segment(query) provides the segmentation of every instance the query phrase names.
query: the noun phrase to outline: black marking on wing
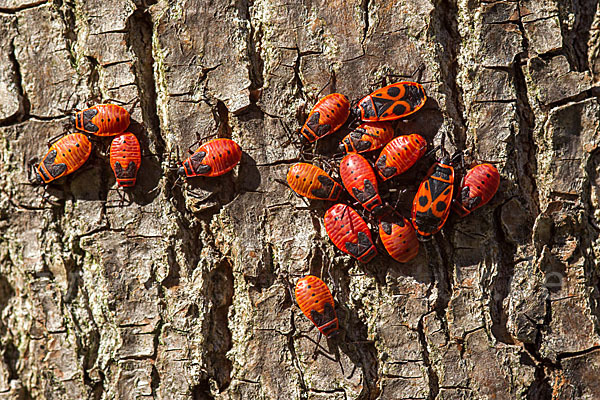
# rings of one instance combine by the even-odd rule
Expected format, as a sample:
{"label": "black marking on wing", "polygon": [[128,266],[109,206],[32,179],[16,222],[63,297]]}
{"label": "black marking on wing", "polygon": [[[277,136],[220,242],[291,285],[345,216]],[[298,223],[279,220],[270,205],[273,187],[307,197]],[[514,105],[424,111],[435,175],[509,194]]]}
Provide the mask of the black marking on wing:
{"label": "black marking on wing", "polygon": [[358,129],[352,132],[351,131],[350,137],[353,143],[353,145],[356,151],[360,152],[369,150],[371,147],[372,143],[366,140],[362,140],[362,138],[367,132],[362,129]]}
{"label": "black marking on wing", "polygon": [[383,176],[387,178],[388,178],[396,174],[397,168],[392,166],[388,167],[386,164],[387,155],[382,155],[377,161],[377,167],[380,171]]}
{"label": "black marking on wing", "polygon": [[360,104],[360,106],[363,110],[365,115],[362,117],[366,119],[376,117],[375,111],[373,108],[371,100],[370,101],[371,96],[369,96],[363,100]]}
{"label": "black marking on wing", "polygon": [[336,318],[335,310],[332,304],[327,301],[324,306],[324,309],[322,313],[320,313],[315,310],[311,310],[311,316],[313,316],[313,319],[318,326],[322,326],[329,322],[330,322]]}
{"label": "black marking on wing", "polygon": [[461,194],[461,202],[463,206],[464,207],[468,210],[472,210],[478,206],[481,202],[481,197],[479,196],[474,197],[470,197],[470,186],[466,186],[462,189]]}
{"label": "black marking on wing", "polygon": [[98,110],[94,108],[89,108],[91,109],[84,110],[82,115],[83,125],[84,130],[90,132],[97,132],[99,129],[99,127],[92,123],[92,118],[98,114]]}
{"label": "black marking on wing", "polygon": [[53,178],[57,178],[65,172],[67,168],[66,164],[62,163],[58,163],[60,164],[54,164],[48,168],[47,166],[48,171],[52,176]]}
{"label": "black marking on wing", "polygon": [[318,175],[317,179],[321,183],[321,187],[317,189],[314,189],[310,192],[316,197],[324,199],[330,198],[330,195],[334,186],[335,186],[335,182],[329,177],[325,175]]}
{"label": "black marking on wing", "polygon": [[429,183],[431,195],[432,200],[435,199],[441,195],[449,186],[447,182],[444,182],[436,179],[430,178]]}
{"label": "black marking on wing", "polygon": [[392,100],[383,98],[373,97],[372,96],[378,118],[379,117],[396,101]]}
{"label": "black marking on wing", "polygon": [[123,169],[119,161],[118,160],[115,164],[115,174],[118,179],[125,179],[134,178],[136,174],[136,166],[134,162],[130,161],[127,168]]}
{"label": "black marking on wing", "polygon": [[372,182],[368,179],[364,179],[364,187],[363,192],[356,187],[352,188],[353,194],[358,201],[364,204],[365,203],[372,198],[378,194]]}
{"label": "black marking on wing", "polygon": [[399,95],[400,91],[400,89],[396,86],[392,86],[387,89],[387,94],[391,97],[396,97]]}
{"label": "black marking on wing", "polygon": [[412,85],[406,85],[405,88],[405,93],[403,99],[410,104],[412,108],[414,108],[422,104],[424,97],[424,93],[419,87]]}
{"label": "black marking on wing", "polygon": [[382,221],[381,224],[383,230],[387,235],[391,235],[392,231],[392,224],[386,221]]}
{"label": "black marking on wing", "polygon": [[319,138],[328,134],[332,127],[328,124],[319,124],[320,118],[320,113],[317,111],[312,114],[307,122],[307,126],[313,131],[315,135]]}
{"label": "black marking on wing", "polygon": [[201,163],[206,156],[206,152],[202,151],[197,151],[199,152],[194,153],[190,158],[192,169],[196,174],[205,174],[210,172],[211,170],[211,166],[206,164]]}
{"label": "black marking on wing", "polygon": [[63,174],[67,169],[66,163],[55,164],[55,160],[57,155],[57,151],[52,149],[47,155],[43,161],[43,163],[49,174],[54,178],[56,178]]}
{"label": "black marking on wing", "polygon": [[351,242],[346,242],[345,245],[347,251],[355,257],[358,258],[364,253],[370,249],[373,245],[366,233],[362,232],[358,232],[357,237],[358,235],[358,243],[355,244]]}

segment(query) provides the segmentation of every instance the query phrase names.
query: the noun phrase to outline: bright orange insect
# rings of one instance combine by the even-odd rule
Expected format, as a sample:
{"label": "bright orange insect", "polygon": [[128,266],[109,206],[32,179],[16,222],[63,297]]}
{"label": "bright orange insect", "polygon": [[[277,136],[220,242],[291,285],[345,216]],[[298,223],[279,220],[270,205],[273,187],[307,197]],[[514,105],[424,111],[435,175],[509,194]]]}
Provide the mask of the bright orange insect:
{"label": "bright orange insect", "polygon": [[129,127],[130,121],[130,116],[129,112],[120,106],[112,104],[100,104],[78,112],[72,117],[74,121],[77,130],[99,136],[112,136],[123,132]]}
{"label": "bright orange insect", "polygon": [[230,171],[240,162],[242,155],[242,149],[237,143],[229,139],[222,138],[212,140],[204,144],[189,157],[184,161],[178,171],[181,176],[190,177],[200,176],[215,177],[222,175]]}
{"label": "bright orange insect", "polygon": [[349,193],[358,201],[362,204],[365,209],[371,212],[376,213],[380,212],[383,207],[382,200],[378,192],[378,186],[375,174],[369,162],[362,156],[356,153],[352,153],[345,156],[340,163],[340,175],[344,186]]}
{"label": "bright orange insect", "polygon": [[300,195],[312,199],[337,201],[342,189],[340,185],[335,181],[322,169],[314,165],[306,163],[296,163],[290,167],[287,176],[287,182],[291,189]]}
{"label": "bright orange insect", "polygon": [[349,133],[341,142],[339,146],[339,151],[345,151],[348,153],[355,152],[360,153],[378,149],[384,146],[394,138],[394,130],[390,122],[364,122],[358,126],[355,130]]}
{"label": "bright orange insect", "polygon": [[360,100],[352,111],[354,115],[364,121],[387,121],[396,120],[407,116],[419,110],[425,103],[427,98],[423,86],[417,82],[398,82],[379,89]]}
{"label": "bright orange insect", "polygon": [[110,164],[116,178],[117,183],[119,187],[131,187],[135,185],[137,173],[140,167],[141,161],[141,151],[139,142],[135,135],[127,132],[114,138],[111,144],[110,151]]}
{"label": "bright orange insect", "polygon": [[335,309],[334,301],[331,292],[325,283],[316,276],[309,275],[300,279],[297,283],[295,290],[295,294],[296,300],[300,308],[306,317],[312,321],[322,334],[329,338],[333,337],[338,333],[339,325]]}
{"label": "bright orange insect", "polygon": [[412,222],[418,234],[423,237],[431,236],[441,230],[448,217],[453,197],[454,173],[454,168],[451,166],[448,158],[444,158],[443,160],[434,164],[430,169],[427,176],[422,182],[414,199],[412,211]]}
{"label": "bright orange insect", "polygon": [[52,145],[42,160],[35,168],[34,182],[41,184],[46,184],[61,177],[69,174],[80,168],[87,160],[91,154],[92,144],[86,136],[80,133],[73,133],[62,137]]}
{"label": "bright orange insect", "polygon": [[346,121],[350,112],[350,103],[348,98],[344,95],[337,93],[333,93],[323,98],[314,106],[300,132],[304,137],[307,140],[311,143],[327,135],[332,133],[341,127]]}
{"label": "bright orange insect", "polygon": [[491,164],[479,164],[467,172],[462,182],[458,196],[460,196],[459,200],[454,200],[453,204],[453,208],[457,213],[463,217],[490,201],[498,189],[500,181],[500,176],[495,166]]}
{"label": "bright orange insect", "polygon": [[389,255],[397,261],[403,263],[407,262],[414,258],[418,253],[419,249],[419,243],[414,229],[409,220],[399,215],[387,216],[379,220],[379,234],[381,241]]}
{"label": "bright orange insect", "polygon": [[387,144],[381,152],[376,164],[377,171],[384,181],[398,175],[405,172],[423,156],[427,148],[427,142],[423,137],[417,134],[412,134],[407,136],[399,136]]}
{"label": "bright orange insect", "polygon": [[361,262],[366,263],[370,261],[376,256],[377,252],[372,240],[371,233],[366,223],[355,210],[348,206],[343,204],[336,204],[326,211],[324,219],[324,224],[328,235],[335,246],[342,251],[356,258]]}

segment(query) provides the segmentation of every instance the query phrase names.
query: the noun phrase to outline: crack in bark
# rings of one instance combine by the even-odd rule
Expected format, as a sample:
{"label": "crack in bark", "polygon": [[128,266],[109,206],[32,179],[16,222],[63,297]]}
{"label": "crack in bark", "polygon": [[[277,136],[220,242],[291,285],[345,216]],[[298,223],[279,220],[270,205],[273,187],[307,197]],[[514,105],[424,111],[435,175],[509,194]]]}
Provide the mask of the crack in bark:
{"label": "crack in bark", "polygon": [[[447,95],[449,99],[448,105],[452,104],[453,110],[448,110],[453,122],[453,134],[457,149],[464,149],[466,144],[466,133],[467,121],[465,120],[462,90],[457,80],[458,70],[458,57],[462,40],[458,28],[458,9],[457,0],[447,1],[437,0],[434,6],[434,10],[431,18],[439,23],[432,24],[430,29],[435,30],[431,33],[442,46],[436,48],[443,48],[443,53],[437,52],[436,54],[443,81],[448,91]],[[434,31],[440,26],[441,31]]]}
{"label": "crack in bark", "polygon": [[424,327],[424,319],[426,315],[423,315],[419,320],[417,327],[417,331],[419,339],[421,350],[422,360],[425,365],[427,369],[428,380],[429,388],[429,394],[428,399],[433,400],[437,398],[439,394],[439,378],[434,368],[430,358],[427,341],[425,336]]}
{"label": "crack in bark", "polygon": [[[526,200],[532,215],[537,215],[540,210],[539,192],[537,188],[537,182],[533,177],[537,176],[537,147],[534,136],[535,122],[535,115],[532,107],[529,102],[528,95],[528,88],[524,73],[518,63],[519,59],[527,57],[529,50],[529,46],[522,20],[519,7],[519,18],[517,24],[521,33],[523,52],[516,55],[513,64],[513,71],[515,90],[517,97],[517,109],[519,130],[518,134],[515,138],[517,170],[521,167],[526,173],[518,174],[522,181],[527,177],[531,177],[521,184],[521,188],[529,188],[530,192],[530,196],[526,196]],[[525,157],[522,157],[522,153],[525,153]]]}
{"label": "crack in bark", "polygon": [[23,4],[19,6],[15,7],[0,7],[0,13],[5,14],[13,15],[21,11],[39,7],[43,5],[51,3],[47,0],[42,0],[40,1]]}
{"label": "crack in bark", "polygon": [[28,119],[31,107],[30,106],[30,102],[26,93],[24,90],[24,86],[23,77],[21,71],[21,67],[16,56],[16,51],[14,41],[14,37],[10,44],[10,50],[8,53],[9,60],[14,74],[13,82],[17,90],[17,98],[19,105],[17,111],[12,115],[0,121],[0,127],[5,127],[18,124]]}
{"label": "crack in bark", "polygon": [[152,51],[152,45],[154,33],[154,27],[152,18],[146,7],[137,8],[129,17],[126,23],[127,41],[135,56],[135,78],[138,89],[138,96],[142,113],[143,119],[147,127],[146,136],[151,140],[153,140],[154,148],[152,152],[157,154],[160,162],[164,162],[163,154],[165,154],[166,144],[162,136],[161,131],[160,123],[157,111],[158,106],[157,101],[156,81],[154,75],[154,68],[155,60]]}
{"label": "crack in bark", "polygon": [[[362,0],[360,7],[363,13],[363,32],[361,43],[361,48],[364,44],[365,40],[366,40],[369,28],[369,10],[370,0]],[[363,48],[363,53],[364,51],[364,46]]]}

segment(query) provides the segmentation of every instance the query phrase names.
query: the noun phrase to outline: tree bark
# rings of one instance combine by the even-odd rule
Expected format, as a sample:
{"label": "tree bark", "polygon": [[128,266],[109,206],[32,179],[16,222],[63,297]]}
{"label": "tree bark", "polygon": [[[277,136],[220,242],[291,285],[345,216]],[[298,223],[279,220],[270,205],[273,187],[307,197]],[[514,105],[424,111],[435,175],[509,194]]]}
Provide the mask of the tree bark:
{"label": "tree bark", "polygon": [[[600,254],[600,102],[598,96],[600,6],[593,0],[444,1],[148,0],[0,0],[0,399],[520,399],[600,399],[600,343],[598,273]],[[327,237],[322,219],[327,203],[306,204],[278,182],[298,156],[299,128],[318,97],[336,91],[356,100],[387,82],[416,79],[423,83],[429,99],[424,108],[396,126],[396,134],[420,133],[434,147],[445,136],[448,151],[465,151],[467,159],[494,162],[503,178],[494,200],[462,220],[452,215],[441,233],[422,245],[417,259],[402,265],[381,256],[365,266],[336,250]],[[48,139],[65,131],[65,111],[109,100],[123,102],[133,115],[130,130],[140,139],[144,154],[136,188],[124,194],[132,202],[123,206],[104,150],[110,140],[97,140],[91,157],[81,170],[48,186],[49,202],[42,201],[43,190],[28,183],[29,164],[45,155]],[[342,334],[312,357],[317,332],[296,306],[287,287],[308,272],[322,277],[334,290]],[[188,147],[213,135],[234,139],[245,150],[240,165],[231,173],[215,179],[195,178],[180,186],[171,164],[186,157]],[[409,192],[398,210],[408,216],[415,188],[431,161],[422,161],[397,183]],[[340,135],[320,141],[316,153],[332,154]]]}

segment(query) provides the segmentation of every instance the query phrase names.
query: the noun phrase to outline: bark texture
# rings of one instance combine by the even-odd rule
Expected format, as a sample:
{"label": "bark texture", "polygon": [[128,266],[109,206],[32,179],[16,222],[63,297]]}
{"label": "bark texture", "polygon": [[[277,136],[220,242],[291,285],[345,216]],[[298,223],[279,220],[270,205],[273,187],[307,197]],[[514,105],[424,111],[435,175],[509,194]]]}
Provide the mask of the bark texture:
{"label": "bark texture", "polygon": [[[600,8],[597,0],[529,0],[486,2],[463,0],[290,0],[101,0],[0,0],[0,399],[190,399],[600,399],[599,261],[600,257],[600,99]],[[496,162],[503,181],[493,202],[461,220],[452,216],[444,229],[407,265],[380,258],[365,267],[336,251],[327,238],[322,221],[324,205],[307,206],[279,182],[298,153],[285,127],[297,129],[326,83],[355,100],[380,86],[390,73],[408,79],[420,66],[429,100],[424,109],[397,126],[397,133],[419,133],[436,145],[446,133],[448,150],[469,150],[477,159]],[[137,186],[128,194],[133,203],[121,208],[108,161],[98,149],[82,170],[48,187],[54,204],[41,203],[42,190],[27,184],[28,161],[46,154],[46,140],[64,131],[65,109],[78,108],[114,98],[132,107],[132,130],[140,139],[145,152]],[[245,150],[240,166],[224,177],[189,181],[196,197],[174,185],[176,172],[167,167],[198,139],[214,134],[235,139]],[[333,284],[343,333],[338,341],[322,342],[334,355],[313,354],[316,331],[291,300],[286,283],[310,272]],[[404,181],[414,184],[427,166],[423,165]],[[336,142],[326,138],[319,148]],[[401,211],[408,214],[409,198]]]}

